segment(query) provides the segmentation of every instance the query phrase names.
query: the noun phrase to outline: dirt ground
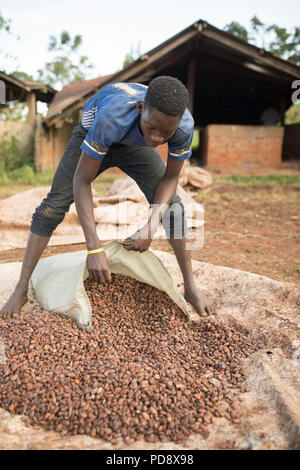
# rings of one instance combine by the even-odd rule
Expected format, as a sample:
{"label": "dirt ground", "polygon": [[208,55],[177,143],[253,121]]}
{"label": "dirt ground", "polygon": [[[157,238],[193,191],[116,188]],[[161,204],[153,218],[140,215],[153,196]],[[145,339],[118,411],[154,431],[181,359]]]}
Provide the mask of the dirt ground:
{"label": "dirt ground", "polygon": [[[191,251],[192,258],[199,261],[235,268],[266,276],[279,281],[300,282],[300,267],[299,263],[300,255],[300,186],[257,186],[253,187],[242,185],[214,183],[211,187],[204,190],[197,190],[191,187],[185,187],[191,194],[197,202],[204,204],[204,218],[205,222],[204,245],[202,249],[197,251]],[[300,174],[299,168],[284,162],[279,170],[237,171],[245,175],[256,174]],[[44,252],[43,257],[49,256],[54,254],[85,249],[85,244],[74,244],[48,247]],[[5,251],[0,253],[0,263],[23,261],[24,248]],[[167,240],[153,240],[151,248],[172,252]],[[120,177],[120,173],[111,173],[106,185],[110,186],[112,179]],[[235,172],[227,170],[220,173],[224,174],[231,174]]]}

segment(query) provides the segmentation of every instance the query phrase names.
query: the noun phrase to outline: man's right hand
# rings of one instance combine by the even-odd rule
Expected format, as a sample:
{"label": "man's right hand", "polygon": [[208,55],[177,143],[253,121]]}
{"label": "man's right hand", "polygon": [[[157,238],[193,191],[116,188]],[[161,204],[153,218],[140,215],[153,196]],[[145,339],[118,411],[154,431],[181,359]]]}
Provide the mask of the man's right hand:
{"label": "man's right hand", "polygon": [[89,274],[89,279],[100,283],[111,282],[112,279],[108,262],[106,255],[104,252],[97,253],[91,254],[87,256],[87,266]]}
{"label": "man's right hand", "polygon": [[27,286],[23,288],[18,284],[8,300],[2,308],[1,307],[0,313],[0,317],[11,317],[15,314],[19,314],[21,310],[21,308],[25,305],[28,300],[27,296],[28,284]]}

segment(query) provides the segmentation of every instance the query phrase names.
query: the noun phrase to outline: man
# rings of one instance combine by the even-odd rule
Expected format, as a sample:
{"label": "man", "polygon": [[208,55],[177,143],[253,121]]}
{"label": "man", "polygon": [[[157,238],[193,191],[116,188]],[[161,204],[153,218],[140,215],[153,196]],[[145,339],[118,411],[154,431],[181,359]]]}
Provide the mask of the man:
{"label": "man", "polygon": [[[154,233],[161,220],[175,254],[184,279],[185,298],[191,303],[199,314],[212,313],[212,307],[205,295],[198,290],[194,282],[190,256],[185,247],[185,238],[187,227],[184,215],[184,207],[176,191],[179,176],[184,160],[190,157],[194,122],[187,108],[188,98],[187,90],[180,81],[172,77],[163,76],[153,79],[148,87],[134,83],[116,83],[107,85],[86,102],[80,123],[76,126],[55,174],[50,192],[33,214],[32,221],[20,277],[13,293],[0,312],[4,316],[9,316],[20,311],[27,300],[28,284],[32,273],[55,228],[60,224],[74,199],[78,216],[84,232],[88,252],[87,257],[87,266],[90,279],[99,282],[111,282],[111,276],[107,259],[96,232],[93,210],[91,183],[99,174],[109,168],[117,166],[135,180],[153,208],[150,219],[139,231],[124,241],[124,248],[142,252],[149,248]],[[168,141],[168,160],[166,166],[155,147]]]}

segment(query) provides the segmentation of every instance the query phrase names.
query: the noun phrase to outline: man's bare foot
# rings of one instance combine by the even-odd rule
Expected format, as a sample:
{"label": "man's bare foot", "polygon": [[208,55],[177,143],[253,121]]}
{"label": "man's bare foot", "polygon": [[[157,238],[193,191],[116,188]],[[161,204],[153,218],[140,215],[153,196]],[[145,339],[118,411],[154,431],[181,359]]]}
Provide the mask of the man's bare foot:
{"label": "man's bare foot", "polygon": [[11,317],[15,314],[16,314],[20,313],[21,309],[26,303],[28,301],[27,294],[27,290],[26,290],[16,287],[16,289],[15,290],[6,303],[2,308],[0,312],[0,317]]}
{"label": "man's bare foot", "polygon": [[211,303],[207,298],[198,288],[195,287],[190,289],[189,288],[185,288],[184,294],[184,298],[193,305],[194,308],[199,315],[203,316],[207,316],[213,313],[213,308]]}

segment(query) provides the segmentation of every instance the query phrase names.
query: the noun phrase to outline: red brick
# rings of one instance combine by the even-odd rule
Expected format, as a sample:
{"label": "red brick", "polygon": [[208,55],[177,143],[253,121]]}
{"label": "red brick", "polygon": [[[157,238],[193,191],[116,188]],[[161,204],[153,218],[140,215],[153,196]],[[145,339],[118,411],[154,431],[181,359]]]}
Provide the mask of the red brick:
{"label": "red brick", "polygon": [[229,125],[209,125],[205,130],[204,139],[206,140],[204,146],[205,150],[204,161],[206,165],[212,168],[221,167],[238,167],[243,168],[270,167],[277,168],[281,163],[284,128],[282,127],[247,126]]}

